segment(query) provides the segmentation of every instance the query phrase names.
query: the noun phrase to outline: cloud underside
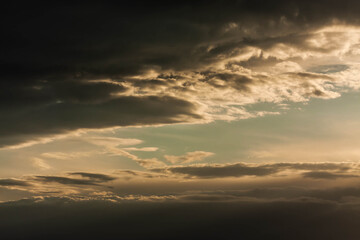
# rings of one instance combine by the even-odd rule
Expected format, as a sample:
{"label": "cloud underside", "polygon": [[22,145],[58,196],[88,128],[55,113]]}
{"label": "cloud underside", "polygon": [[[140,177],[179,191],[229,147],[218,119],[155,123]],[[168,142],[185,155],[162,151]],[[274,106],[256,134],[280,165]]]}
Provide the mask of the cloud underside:
{"label": "cloud underside", "polygon": [[[25,8],[9,6],[7,13],[1,16],[6,23],[11,18],[11,24],[4,26],[3,50],[1,56],[0,81],[0,146],[16,144],[52,134],[59,134],[86,128],[100,129],[110,127],[208,121],[219,119],[233,120],[261,116],[279,112],[251,112],[246,109],[247,104],[262,102],[280,103],[286,101],[303,102],[313,98],[339,98],[342,88],[358,89],[359,85],[354,76],[358,76],[357,52],[359,32],[357,15],[360,5],[351,1],[318,1],[314,3],[299,1],[279,1],[270,5],[264,1],[245,1],[229,3],[180,3],[147,6],[146,14],[137,10],[139,4],[113,5],[61,6],[61,11],[56,7],[49,5],[33,9],[32,14]],[[322,11],[325,4],[328,11]]]}
{"label": "cloud underside", "polygon": [[83,128],[91,129],[106,128],[118,126],[134,126],[186,122],[197,119],[202,117],[195,113],[195,106],[190,102],[173,97],[163,97],[153,96],[137,97],[129,96],[127,97],[120,97],[113,100],[97,104],[77,103],[78,104],[60,103],[56,103],[34,108],[23,106],[19,109],[11,109],[1,116],[3,126],[0,130],[0,146],[18,142],[24,139],[28,140],[48,134],[61,134]]}

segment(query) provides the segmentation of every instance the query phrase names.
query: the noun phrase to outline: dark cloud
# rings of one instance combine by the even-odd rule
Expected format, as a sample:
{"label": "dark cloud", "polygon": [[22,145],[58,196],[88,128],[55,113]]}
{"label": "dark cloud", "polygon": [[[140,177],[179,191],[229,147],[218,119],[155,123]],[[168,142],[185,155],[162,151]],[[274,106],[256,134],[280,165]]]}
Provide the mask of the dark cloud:
{"label": "dark cloud", "polygon": [[34,106],[40,106],[48,104],[53,104],[57,102],[76,103],[93,103],[105,101],[114,98],[113,94],[123,92],[127,89],[120,84],[115,84],[107,82],[100,82],[76,80],[68,81],[55,81],[39,80],[28,83],[24,83],[16,85],[8,81],[2,81],[0,84],[0,102],[1,110],[9,110],[15,107],[25,107],[30,104]]}
{"label": "dark cloud", "polygon": [[280,199],[284,201],[303,201],[307,200],[319,202],[330,202],[342,204],[354,203],[358,203],[360,199],[360,189],[356,187],[320,188],[316,188],[287,186],[285,184],[281,187],[265,187],[251,188],[243,190],[227,190],[209,191],[198,191],[187,193],[182,193],[178,195],[178,199],[186,201],[222,201],[226,202],[233,201],[247,201],[258,202],[277,201]]}
{"label": "dark cloud", "polygon": [[[348,164],[325,163],[285,163],[263,164],[256,165],[254,164],[236,163],[234,164],[227,164],[205,165],[177,166],[159,169],[155,169],[152,171],[159,172],[166,172],[174,174],[179,174],[186,175],[190,177],[207,178],[237,177],[248,176],[266,176],[274,174],[287,169],[294,170],[331,170],[346,171],[352,168]],[[339,173],[339,178],[341,175]]]}
{"label": "dark cloud", "polygon": [[[168,168],[167,167],[165,171],[169,171],[170,173],[177,174],[184,174],[193,177],[207,178],[230,177],[254,176],[265,176],[270,175],[277,172],[277,170],[271,167],[265,166],[258,166],[254,167],[245,165],[246,164],[238,163],[237,164],[227,165],[200,166],[172,167]],[[165,170],[157,169],[153,171],[163,171]]]}
{"label": "dark cloud", "polygon": [[196,107],[190,102],[172,97],[144,96],[145,97],[125,96],[108,101],[94,104],[88,103],[55,103],[31,109],[21,108],[21,110],[17,109],[13,109],[8,112],[1,115],[0,120],[4,127],[0,128],[0,146],[19,142],[28,136],[33,138],[41,134],[54,134],[63,133],[80,128],[101,128],[119,126],[139,125],[148,124],[163,124],[189,121],[192,119],[200,119],[201,117],[195,113]]}
{"label": "dark cloud", "polygon": [[328,163],[324,162],[326,163],[281,163],[267,164],[274,167],[279,168],[291,169],[302,170],[329,170],[346,171],[351,169],[352,168],[351,164],[341,163]]}
{"label": "dark cloud", "polygon": [[329,172],[323,171],[310,171],[312,172],[307,172],[303,173],[303,176],[307,178],[320,179],[330,179],[328,180],[334,179],[334,180],[338,178],[343,178],[360,177],[356,175],[346,174],[342,174]]}
{"label": "dark cloud", "polygon": [[72,178],[60,176],[38,176],[34,177],[34,180],[39,182],[46,183],[58,183],[66,185],[98,185],[102,183],[108,182],[116,179],[115,177],[108,175],[99,173],[79,172],[71,172],[73,173],[68,173],[68,175],[79,176],[82,178]]}
{"label": "dark cloud", "polygon": [[56,176],[38,176],[34,177],[34,180],[37,181],[44,183],[58,183],[66,185],[98,185],[98,183],[96,180],[90,179],[80,179],[64,177]]}
{"label": "dark cloud", "polygon": [[25,181],[21,180],[13,179],[0,179],[0,186],[29,186],[30,184]]}
{"label": "dark cloud", "polygon": [[[357,24],[360,4],[352,0],[338,1],[289,1],[281,0],[270,3],[264,0],[250,1],[183,1],[163,4],[143,1],[112,3],[106,1],[101,4],[25,4],[10,3],[1,10],[1,26],[3,33],[1,40],[0,73],[0,135],[5,136],[1,141],[0,146],[26,141],[29,135],[44,135],[63,132],[81,128],[95,128],[144,124],[173,123],[178,115],[192,115],[195,110],[190,102],[168,97],[120,97],[116,94],[124,94],[130,85],[138,89],[140,94],[143,89],[153,90],[167,85],[173,80],[161,78],[161,73],[186,70],[197,72],[204,66],[235,56],[249,46],[255,46],[266,50],[280,43],[289,45],[300,50],[309,50],[321,52],[330,52],[332,46],[312,47],[305,41],[311,36],[310,31],[337,20],[349,24]],[[241,92],[249,92],[253,80],[247,76],[221,74],[216,76],[224,81],[226,85]],[[256,66],[259,61],[270,65],[279,61],[273,57],[261,57],[251,57],[247,62],[240,61],[239,65],[247,67]],[[149,70],[157,70],[159,79],[152,77],[144,81],[138,81],[136,77]],[[309,96],[326,97],[326,93],[319,89],[310,88]],[[118,84],[106,82],[89,82],[101,79],[110,79]],[[180,92],[191,91],[184,86],[174,86]],[[212,86],[216,86],[216,82],[208,81]],[[321,69],[316,72],[325,73]]]}

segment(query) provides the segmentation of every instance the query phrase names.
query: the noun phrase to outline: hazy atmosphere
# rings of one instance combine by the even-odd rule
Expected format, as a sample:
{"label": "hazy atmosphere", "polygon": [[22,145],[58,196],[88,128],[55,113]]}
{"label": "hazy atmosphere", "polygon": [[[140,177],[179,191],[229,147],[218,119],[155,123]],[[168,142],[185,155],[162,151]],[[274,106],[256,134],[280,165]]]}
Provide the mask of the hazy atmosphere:
{"label": "hazy atmosphere", "polygon": [[296,239],[360,240],[360,2],[353,0],[325,0],[303,1],[298,0],[168,1],[135,1],[107,2],[81,4],[18,2],[1,7],[0,102],[0,239],[237,239]]}

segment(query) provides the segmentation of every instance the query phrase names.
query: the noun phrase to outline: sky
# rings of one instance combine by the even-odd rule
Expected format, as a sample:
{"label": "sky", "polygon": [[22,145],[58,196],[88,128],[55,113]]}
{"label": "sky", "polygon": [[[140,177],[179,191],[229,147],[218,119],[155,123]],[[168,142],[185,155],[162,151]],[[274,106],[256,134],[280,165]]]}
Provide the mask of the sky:
{"label": "sky", "polygon": [[301,239],[359,239],[360,209],[360,108],[360,3],[354,0],[320,0],[314,1],[286,0],[160,1],[135,1],[85,3],[10,3],[1,7],[0,102],[0,239]]}

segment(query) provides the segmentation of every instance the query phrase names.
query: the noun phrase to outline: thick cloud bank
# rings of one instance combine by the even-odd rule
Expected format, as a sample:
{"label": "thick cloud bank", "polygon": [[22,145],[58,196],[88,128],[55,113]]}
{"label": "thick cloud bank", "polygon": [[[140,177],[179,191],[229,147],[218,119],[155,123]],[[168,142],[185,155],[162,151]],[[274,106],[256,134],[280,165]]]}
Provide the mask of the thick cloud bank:
{"label": "thick cloud bank", "polygon": [[3,239],[135,239],[290,239],[356,239],[360,237],[358,226],[360,222],[360,214],[358,205],[335,204],[330,202],[302,201],[298,200],[290,201],[277,201],[262,203],[244,201],[226,202],[161,202],[131,202],[117,203],[105,201],[76,201],[64,198],[48,198],[41,200],[25,200],[7,203],[0,205],[0,227]]}
{"label": "thick cloud bank", "polygon": [[357,59],[359,42],[358,14],[360,6],[356,1],[261,1],[202,1],[195,3],[188,1],[166,3],[139,1],[115,4],[106,1],[101,4],[43,4],[29,3],[25,5],[11,4],[2,8],[1,21],[3,32],[0,62],[0,146],[12,145],[30,141],[44,136],[66,133],[80,129],[98,129],[123,126],[163,124],[186,122],[204,122],[218,119],[233,120],[280,113],[276,112],[251,112],[246,109],[246,105],[259,102],[304,102],[312,98],[326,99],[340,97],[343,88],[358,89],[359,64]]}

